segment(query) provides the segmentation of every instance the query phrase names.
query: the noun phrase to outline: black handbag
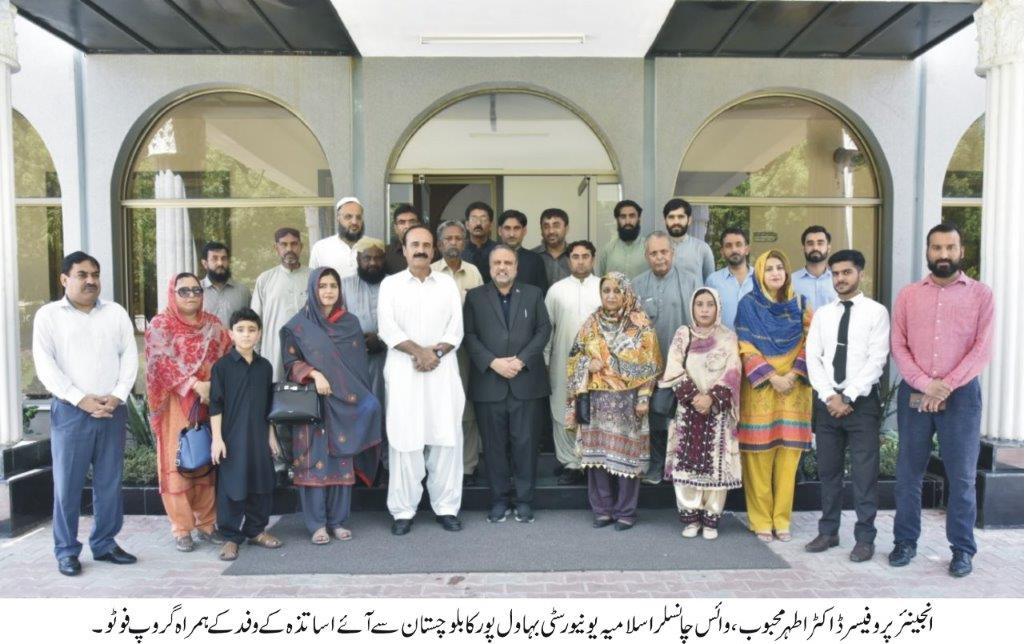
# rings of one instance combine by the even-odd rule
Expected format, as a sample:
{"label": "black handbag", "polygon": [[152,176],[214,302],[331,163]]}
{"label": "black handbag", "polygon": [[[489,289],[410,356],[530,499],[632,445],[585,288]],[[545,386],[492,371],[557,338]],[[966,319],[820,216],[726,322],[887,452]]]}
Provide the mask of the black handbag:
{"label": "black handbag", "polygon": [[274,385],[271,407],[267,420],[276,425],[311,424],[318,424],[322,421],[321,401],[314,384],[300,384],[285,382]]}
{"label": "black handbag", "polygon": [[591,423],[590,394],[589,392],[582,394],[578,394],[575,400],[575,408],[577,425],[588,425]]}
{"label": "black handbag", "polygon": [[[662,416],[670,418],[674,418],[677,410],[678,402],[674,388],[659,388],[655,389],[650,405],[651,411]],[[691,343],[688,340],[683,359],[683,369],[685,370]]]}

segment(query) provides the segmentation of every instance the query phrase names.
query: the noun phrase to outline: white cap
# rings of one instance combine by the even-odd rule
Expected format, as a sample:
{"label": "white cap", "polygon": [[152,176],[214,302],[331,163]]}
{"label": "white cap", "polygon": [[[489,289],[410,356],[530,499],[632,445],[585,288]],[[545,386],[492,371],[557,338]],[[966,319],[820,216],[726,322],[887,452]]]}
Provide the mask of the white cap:
{"label": "white cap", "polygon": [[335,208],[335,213],[344,205],[350,203],[355,203],[363,207],[363,205],[357,197],[351,196],[346,196],[341,199],[336,203]]}

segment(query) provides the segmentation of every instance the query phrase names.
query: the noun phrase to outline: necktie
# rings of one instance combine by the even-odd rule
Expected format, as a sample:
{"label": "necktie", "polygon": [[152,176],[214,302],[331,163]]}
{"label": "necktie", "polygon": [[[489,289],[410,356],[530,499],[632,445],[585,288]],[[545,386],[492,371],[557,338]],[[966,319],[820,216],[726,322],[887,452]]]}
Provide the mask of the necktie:
{"label": "necktie", "polygon": [[846,378],[847,356],[847,348],[850,314],[853,302],[849,301],[842,301],[841,303],[844,309],[839,325],[837,343],[837,347],[833,358],[834,378],[837,385],[842,383]]}

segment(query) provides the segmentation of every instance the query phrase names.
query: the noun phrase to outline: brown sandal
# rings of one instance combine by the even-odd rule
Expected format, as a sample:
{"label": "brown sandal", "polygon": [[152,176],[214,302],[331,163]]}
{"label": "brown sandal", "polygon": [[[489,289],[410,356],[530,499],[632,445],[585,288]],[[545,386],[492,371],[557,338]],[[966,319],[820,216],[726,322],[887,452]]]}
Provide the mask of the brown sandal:
{"label": "brown sandal", "polygon": [[330,537],[325,527],[321,527],[314,532],[311,538],[312,543],[316,545],[327,545],[330,541]]}
{"label": "brown sandal", "polygon": [[282,542],[268,532],[263,532],[255,537],[248,540],[248,544],[257,545],[265,548],[272,549],[280,548],[282,546]]}
{"label": "brown sandal", "polygon": [[333,529],[333,534],[335,538],[341,541],[351,540],[353,536],[351,531],[343,527],[340,526]]}
{"label": "brown sandal", "polygon": [[233,561],[237,559],[238,555],[238,544],[227,540],[222,547],[219,556],[220,560],[225,561]]}

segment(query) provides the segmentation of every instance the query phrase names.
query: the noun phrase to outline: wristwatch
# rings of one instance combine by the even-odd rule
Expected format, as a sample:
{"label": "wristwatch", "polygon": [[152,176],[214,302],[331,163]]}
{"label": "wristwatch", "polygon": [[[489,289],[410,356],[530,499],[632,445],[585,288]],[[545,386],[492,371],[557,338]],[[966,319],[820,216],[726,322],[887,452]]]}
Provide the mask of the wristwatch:
{"label": "wristwatch", "polygon": [[438,359],[442,359],[445,354],[443,350],[438,348],[434,350],[434,353]]}
{"label": "wristwatch", "polygon": [[853,401],[853,400],[846,395],[845,394],[841,394],[840,393],[842,402],[847,405],[852,405]]}

